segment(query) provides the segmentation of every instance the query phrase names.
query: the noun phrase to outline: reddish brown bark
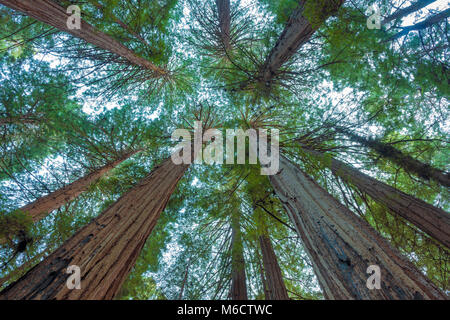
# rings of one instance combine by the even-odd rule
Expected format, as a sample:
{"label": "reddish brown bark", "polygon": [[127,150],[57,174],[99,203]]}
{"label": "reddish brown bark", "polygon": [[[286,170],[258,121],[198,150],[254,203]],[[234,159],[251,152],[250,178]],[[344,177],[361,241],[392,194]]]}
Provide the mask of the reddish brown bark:
{"label": "reddish brown bark", "polygon": [[232,269],[231,296],[232,300],[248,300],[246,281],[245,262],[243,252],[243,246],[241,234],[240,227],[239,217],[233,213],[231,226],[232,228]]}
{"label": "reddish brown bark", "polygon": [[230,37],[231,27],[231,19],[230,4],[230,0],[216,0],[216,4],[218,11],[219,20],[219,24],[221,35],[222,42],[226,50],[231,50],[231,41]]}
{"label": "reddish brown bark", "polygon": [[265,271],[267,287],[266,295],[266,299],[271,300],[289,300],[289,298],[280,268],[278,262],[276,255],[272,246],[270,238],[265,234],[259,236],[259,241],[262,253],[264,269]]}
{"label": "reddish brown bark", "polygon": [[263,266],[261,260],[262,260],[258,251],[258,264],[259,268],[260,278],[265,299],[268,300],[270,295],[268,289],[267,281],[265,276]]}
{"label": "reddish brown bark", "polygon": [[187,264],[183,280],[180,292],[178,299],[178,300],[182,300],[185,286],[187,281],[189,269],[189,261],[188,264]]}
{"label": "reddish brown bark", "polygon": [[[270,177],[270,182],[296,228],[306,250],[311,260],[315,273],[327,299],[446,299],[446,296],[409,261],[393,248],[366,222],[340,203],[329,194],[299,168],[284,157],[280,157],[280,170],[278,174]],[[378,265],[381,271],[381,289],[369,289],[366,284],[370,275],[365,272],[370,265]]]}
{"label": "reddish brown bark", "polygon": [[93,45],[118,55],[124,58],[133,64],[152,71],[158,76],[162,76],[167,75],[167,70],[158,67],[149,61],[141,57],[111,37],[101,32],[85,21],[81,19],[81,28],[72,30],[67,27],[67,21],[71,14],[66,14],[66,9],[49,0],[0,0],[0,3],[14,10],[18,11],[35,19],[45,23],[62,31],[67,32],[76,37],[80,38]]}
{"label": "reddish brown bark", "polygon": [[319,28],[321,23],[325,22],[328,18],[337,12],[344,2],[346,0],[338,0],[322,1],[316,10],[321,13],[320,22],[316,21],[313,25],[304,14],[304,9],[307,1],[303,0],[300,0],[297,8],[290,17],[286,25],[277,42],[267,57],[265,62],[261,71],[261,78],[266,84],[270,83],[274,76],[276,76],[283,64],[285,64],[299,49],[302,46],[309,41],[311,37]]}
{"label": "reddish brown bark", "polygon": [[[0,299],[112,299],[120,289],[123,282],[134,265],[146,241],[157,222],[160,214],[164,209],[179,180],[183,177],[188,165],[174,165],[170,158],[157,167],[143,180],[107,209],[99,216],[69,239],[58,249],[17,281],[13,283],[0,293]],[[81,268],[81,290],[71,290],[65,285],[69,276],[65,271],[69,265],[75,265]]]}
{"label": "reddish brown bark", "polygon": [[[394,213],[399,215],[447,247],[450,247],[450,214],[440,209],[373,178],[336,159],[331,159],[330,168],[334,174],[340,177],[345,181],[353,185],[363,192],[369,195],[372,199],[388,208]],[[302,149],[318,157],[325,157],[322,153],[306,149]]]}
{"label": "reddish brown bark", "polygon": [[138,152],[140,151],[138,150],[126,154],[118,159],[106,165],[82,178],[79,179],[69,184],[62,188],[51,193],[46,196],[42,197],[31,203],[19,209],[20,211],[25,212],[32,218],[33,222],[37,222],[47,216],[48,214],[74,199],[89,188],[90,185],[112,169]]}
{"label": "reddish brown bark", "polygon": [[0,287],[2,287],[6,282],[10,281],[11,278],[16,277],[21,274],[25,272],[26,270],[30,268],[48,253],[48,249],[38,254],[34,257],[20,266],[16,268],[11,272],[2,278],[0,278]]}

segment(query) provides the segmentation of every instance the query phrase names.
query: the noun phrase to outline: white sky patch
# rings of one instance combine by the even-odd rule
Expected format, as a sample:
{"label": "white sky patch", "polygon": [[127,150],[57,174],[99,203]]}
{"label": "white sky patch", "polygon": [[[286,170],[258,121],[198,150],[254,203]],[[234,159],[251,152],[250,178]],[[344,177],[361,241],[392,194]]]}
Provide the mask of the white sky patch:
{"label": "white sky patch", "polygon": [[191,186],[196,186],[197,188],[200,184],[200,182],[198,178],[196,177],[194,177],[193,182],[192,180]]}

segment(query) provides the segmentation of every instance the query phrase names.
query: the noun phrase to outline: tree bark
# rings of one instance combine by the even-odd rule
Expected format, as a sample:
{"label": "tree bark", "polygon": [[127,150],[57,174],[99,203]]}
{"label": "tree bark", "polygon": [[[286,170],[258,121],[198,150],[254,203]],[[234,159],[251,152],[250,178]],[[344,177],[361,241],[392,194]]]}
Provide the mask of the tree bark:
{"label": "tree bark", "polygon": [[181,288],[179,295],[178,300],[182,300],[185,286],[187,281],[189,269],[189,261],[188,264],[187,264],[183,280]]}
{"label": "tree bark", "polygon": [[38,199],[35,201],[19,209],[20,211],[25,212],[32,218],[33,222],[37,222],[45,217],[54,210],[58,209],[65,204],[71,201],[88,189],[91,184],[121,163],[141,150],[137,150],[126,154],[118,159],[106,165],[82,178],[79,179],[69,184],[64,187]]}
{"label": "tree bark", "polygon": [[262,253],[264,269],[265,271],[267,286],[266,299],[271,300],[289,300],[289,298],[280,268],[277,259],[276,255],[272,246],[270,238],[264,234],[259,236],[259,241]]}
{"label": "tree bark", "polygon": [[450,187],[450,174],[419,161],[387,144],[377,140],[369,139],[360,136],[347,130],[336,127],[336,131],[344,134],[353,141],[358,143],[377,152],[381,156],[389,160],[403,168],[406,171],[426,180],[430,180],[431,179],[446,187]]}
{"label": "tree bark", "polygon": [[8,281],[12,278],[28,269],[34,265],[37,261],[43,257],[48,253],[48,249],[47,249],[42,252],[38,254],[25,263],[18,267],[2,278],[0,278],[0,288]]}
{"label": "tree bark", "polygon": [[267,57],[261,71],[261,78],[264,83],[269,84],[282,66],[285,63],[298,51],[300,47],[304,45],[319,28],[321,23],[325,22],[331,15],[335,14],[344,2],[346,0],[341,0],[321,1],[318,9],[317,10],[321,12],[320,24],[316,22],[313,24],[303,15],[305,6],[309,0],[300,0],[297,8],[290,17],[284,29],[272,50]]}
{"label": "tree bark", "polygon": [[398,10],[394,13],[383,20],[382,23],[384,25],[389,23],[392,21],[397,20],[406,16],[423,8],[434,2],[436,2],[436,0],[419,0],[414,3],[408,7],[401,9]]}
{"label": "tree bark", "polygon": [[264,272],[263,266],[261,260],[262,260],[261,257],[258,251],[257,255],[258,253],[257,259],[259,268],[260,278],[265,299],[268,300],[269,300],[269,298],[270,294],[268,290],[268,286],[266,278]]}
{"label": "tree bark", "polygon": [[134,65],[139,66],[152,71],[158,76],[162,76],[167,75],[167,70],[156,66],[149,61],[137,55],[137,54],[109,36],[101,32],[85,21],[81,20],[81,29],[69,29],[66,22],[71,15],[66,13],[66,9],[49,0],[0,0],[0,3],[8,7],[65,32],[69,33],[76,37],[80,38],[93,45],[122,57]]}
{"label": "tree bark", "polygon": [[[374,200],[390,209],[394,213],[398,214],[406,220],[414,225],[424,232],[450,249],[450,214],[441,209],[427,203],[403,192],[385,183],[375,179],[336,159],[331,158],[330,168],[335,175],[340,177],[345,181],[353,185],[363,192],[370,196]],[[304,148],[302,149],[318,157],[325,157],[322,153]]]}
{"label": "tree bark", "polygon": [[450,9],[448,9],[428,18],[423,21],[411,26],[403,27],[403,30],[392,37],[388,40],[394,40],[406,35],[410,32],[413,31],[417,31],[425,29],[430,27],[446,19],[450,16]]}
{"label": "tree bark", "polygon": [[231,292],[231,296],[232,300],[248,300],[246,281],[245,262],[243,252],[243,246],[240,228],[240,224],[239,217],[237,213],[232,213],[232,221],[231,225],[232,229],[232,273]]}
{"label": "tree bark", "polygon": [[[13,283],[0,293],[0,299],[112,299],[118,292],[122,284],[135,263],[145,243],[166,205],[178,182],[183,176],[189,165],[175,165],[170,158],[157,167],[143,180],[136,186],[125,194],[99,216],[69,239],[58,249],[17,281]],[[81,289],[69,290],[65,283],[69,276],[66,272],[66,268],[74,264],[81,269]]]}
{"label": "tree bark", "polygon": [[18,117],[4,118],[0,119],[0,126],[5,126],[13,124],[38,124],[40,121],[40,119],[36,118],[28,117],[24,116],[22,117]]}
{"label": "tree bark", "polygon": [[231,32],[231,19],[230,4],[230,0],[216,0],[216,4],[218,12],[220,30],[222,42],[226,51],[231,51],[231,40],[230,36]]}
{"label": "tree bark", "polygon": [[[303,242],[304,247],[310,258],[319,282],[327,299],[446,299],[445,295],[410,262],[389,245],[370,225],[336,200],[300,169],[284,157],[280,157],[280,170],[278,174],[270,177],[270,182],[296,228]],[[366,284],[371,276],[365,272],[370,265],[378,265],[381,271],[381,289],[369,289]]]}

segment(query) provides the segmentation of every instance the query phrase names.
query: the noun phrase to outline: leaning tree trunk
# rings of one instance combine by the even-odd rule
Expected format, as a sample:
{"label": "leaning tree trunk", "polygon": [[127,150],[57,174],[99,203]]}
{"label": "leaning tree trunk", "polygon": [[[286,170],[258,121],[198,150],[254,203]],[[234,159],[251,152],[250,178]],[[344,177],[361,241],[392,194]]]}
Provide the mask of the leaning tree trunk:
{"label": "leaning tree trunk", "polygon": [[4,277],[0,278],[0,288],[11,279],[20,275],[24,273],[40,260],[40,259],[48,254],[50,248],[48,248],[33,257],[29,260],[18,267],[17,267],[9,273],[4,276]]}
{"label": "leaning tree trunk", "polygon": [[339,132],[347,136],[351,140],[375,151],[381,156],[391,161],[401,167],[406,171],[426,180],[432,179],[444,186],[449,187],[450,185],[450,174],[419,161],[387,144],[377,140],[367,139],[345,129],[335,128],[337,132]]}
{"label": "leaning tree trunk", "polygon": [[[261,71],[261,80],[267,84],[271,82],[274,76],[278,73],[280,68],[298,51],[300,47],[304,45],[319,28],[321,24],[327,20],[331,16],[337,12],[345,0],[338,0],[322,1],[315,3],[310,0],[300,0],[298,6],[294,12],[290,17],[284,29],[272,50],[267,57]],[[311,18],[304,15],[305,6],[314,7],[314,12],[320,16],[311,23]]]}
{"label": "leaning tree trunk", "polygon": [[189,271],[189,261],[188,261],[184,275],[182,284],[178,299],[178,300],[182,300],[183,298],[184,288],[185,288],[188,277]]}
{"label": "leaning tree trunk", "polygon": [[270,294],[268,290],[268,286],[266,277],[264,273],[263,264],[261,257],[259,254],[259,252],[257,252],[257,258],[260,276],[260,278],[265,299],[268,300],[269,300],[269,298]]}
{"label": "leaning tree trunk", "polygon": [[240,224],[239,217],[237,213],[233,213],[231,225],[232,229],[232,250],[231,248],[232,256],[232,269],[231,296],[232,300],[248,300],[246,281],[245,262],[243,252],[243,245],[241,233],[240,228]]}
{"label": "leaning tree trunk", "polygon": [[[436,240],[440,242],[450,249],[450,214],[441,209],[427,203],[373,178],[338,160],[331,158],[330,168],[335,175],[340,177],[345,181],[353,185],[361,191],[367,194],[374,200],[390,209],[392,212],[397,214],[423,231]],[[303,148],[305,151],[318,157],[327,157],[319,152]]]}
{"label": "leaning tree trunk", "polygon": [[408,7],[401,9],[398,10],[394,13],[383,20],[382,23],[384,25],[391,22],[392,21],[399,19],[419,10],[425,7],[434,2],[436,2],[436,0],[419,0],[414,3]]}
{"label": "leaning tree trunk", "polygon": [[[183,177],[188,165],[175,165],[169,158],[157,167],[143,180],[107,209],[99,216],[69,239],[58,249],[17,281],[13,283],[0,293],[0,299],[112,299],[117,293],[132,268],[153,228],[156,224],[161,213],[164,209],[179,180]],[[81,289],[70,290],[66,285],[67,277],[66,270],[71,264],[79,267],[81,271]]]}
{"label": "leaning tree trunk", "polygon": [[277,259],[276,255],[272,246],[270,238],[264,234],[259,236],[259,241],[262,253],[264,269],[265,271],[267,287],[266,299],[271,300],[289,300],[289,297],[287,291],[279,265]]}
{"label": "leaning tree trunk", "polygon": [[[278,174],[270,177],[270,181],[276,193],[280,199],[295,227],[311,260],[313,267],[326,298],[331,299],[446,299],[445,295],[410,262],[389,245],[370,225],[336,200],[300,169],[284,157],[280,157],[280,170]],[[378,265],[381,271],[381,289],[369,289],[367,285],[370,275],[365,272],[370,265]]]}
{"label": "leaning tree trunk", "polygon": [[141,57],[134,52],[123,45],[106,34],[97,30],[91,25],[82,19],[80,29],[69,29],[66,22],[71,15],[66,13],[66,9],[49,0],[0,0],[0,4],[4,5],[60,30],[71,34],[76,37],[80,38],[93,45],[108,51],[124,58],[133,64],[154,72],[156,76],[163,76],[167,74],[166,70],[156,66],[149,61]]}
{"label": "leaning tree trunk", "polygon": [[218,12],[219,21],[220,35],[224,47],[226,51],[231,51],[231,40],[230,36],[231,30],[231,19],[230,4],[230,0],[216,0],[216,4]]}
{"label": "leaning tree trunk", "polygon": [[402,28],[403,30],[392,37],[388,40],[394,40],[406,35],[410,32],[413,31],[419,31],[428,28],[432,27],[433,25],[445,20],[449,17],[450,17],[450,9],[448,9],[428,18],[423,21],[413,25],[404,27]]}
{"label": "leaning tree trunk", "polygon": [[88,189],[90,185],[112,169],[141,150],[136,150],[125,155],[114,161],[71,183],[62,188],[42,197],[31,203],[19,209],[20,211],[25,213],[30,216],[34,223],[46,217],[50,213],[76,198],[82,193]]}

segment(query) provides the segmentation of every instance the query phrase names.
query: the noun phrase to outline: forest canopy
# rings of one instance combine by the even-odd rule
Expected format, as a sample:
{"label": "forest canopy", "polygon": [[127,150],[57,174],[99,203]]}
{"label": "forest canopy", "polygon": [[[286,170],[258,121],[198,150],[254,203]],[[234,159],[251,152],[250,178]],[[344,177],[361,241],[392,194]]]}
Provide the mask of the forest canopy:
{"label": "forest canopy", "polygon": [[[0,251],[0,299],[249,300],[394,299],[447,299],[450,291],[449,138],[449,9],[447,1],[435,0],[89,0],[0,0]],[[76,291],[68,283],[74,265],[82,277]],[[278,163],[272,174],[263,155]],[[174,154],[197,161],[174,163]],[[195,140],[198,127],[207,134]],[[190,138],[175,135],[181,128]],[[239,131],[248,134],[239,141]]]}

